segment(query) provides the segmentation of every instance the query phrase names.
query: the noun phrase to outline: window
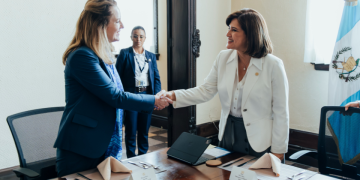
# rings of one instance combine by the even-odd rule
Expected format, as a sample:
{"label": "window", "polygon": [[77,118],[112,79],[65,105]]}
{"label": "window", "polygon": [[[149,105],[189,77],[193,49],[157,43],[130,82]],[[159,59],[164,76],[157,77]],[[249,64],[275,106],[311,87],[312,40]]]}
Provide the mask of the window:
{"label": "window", "polygon": [[132,29],[136,26],[141,26],[145,28],[146,34],[146,40],[144,44],[144,48],[149,51],[152,52],[158,56],[158,50],[157,27],[157,0],[117,0],[117,3],[120,10],[121,15],[121,19],[124,25],[124,29],[120,30],[120,41],[112,43],[115,47],[116,53],[119,53],[121,49],[127,48],[132,46],[132,41],[130,37]]}
{"label": "window", "polygon": [[329,64],[332,59],[333,50],[334,48],[341,19],[341,17],[344,5],[344,1],[340,0],[308,0],[307,3],[306,24],[305,35],[305,43],[304,62],[308,62],[318,64]]}

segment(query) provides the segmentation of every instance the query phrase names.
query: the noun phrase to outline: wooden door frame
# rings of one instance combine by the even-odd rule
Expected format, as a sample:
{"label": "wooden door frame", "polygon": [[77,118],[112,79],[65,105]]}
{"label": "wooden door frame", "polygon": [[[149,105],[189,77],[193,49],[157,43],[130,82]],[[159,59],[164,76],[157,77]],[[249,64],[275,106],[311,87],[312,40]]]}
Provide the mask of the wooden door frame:
{"label": "wooden door frame", "polygon": [[[199,32],[196,28],[196,0],[167,0],[167,36],[168,40],[167,44],[168,64],[168,90],[185,89],[191,88],[196,86],[196,58],[199,57],[199,48],[201,44],[199,37]],[[170,147],[182,132],[188,132],[196,134],[196,105],[177,109],[174,109],[172,106],[168,108],[168,146]]]}

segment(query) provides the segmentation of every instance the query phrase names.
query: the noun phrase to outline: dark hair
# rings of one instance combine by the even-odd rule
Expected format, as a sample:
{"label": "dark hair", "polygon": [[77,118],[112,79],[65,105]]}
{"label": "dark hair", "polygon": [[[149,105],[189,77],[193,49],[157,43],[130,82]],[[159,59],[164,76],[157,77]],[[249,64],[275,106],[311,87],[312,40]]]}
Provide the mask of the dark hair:
{"label": "dark hair", "polygon": [[248,8],[244,8],[229,15],[226,20],[226,24],[228,27],[233,19],[237,19],[240,25],[246,36],[247,46],[247,50],[244,52],[252,57],[258,58],[265,57],[267,54],[272,53],[273,49],[268,30],[265,20],[260,13],[255,10]]}
{"label": "dark hair", "polygon": [[146,32],[145,29],[141,26],[136,26],[132,29],[131,33],[131,37],[132,35],[134,30],[140,29],[144,31],[144,32],[146,36]]}

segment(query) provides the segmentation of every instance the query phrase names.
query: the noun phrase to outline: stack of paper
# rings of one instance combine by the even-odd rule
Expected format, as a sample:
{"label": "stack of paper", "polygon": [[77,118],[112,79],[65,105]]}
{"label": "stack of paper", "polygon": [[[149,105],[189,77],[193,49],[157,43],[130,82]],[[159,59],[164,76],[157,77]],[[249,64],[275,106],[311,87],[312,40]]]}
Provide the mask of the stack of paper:
{"label": "stack of paper", "polygon": [[231,153],[231,152],[223,148],[219,147],[215,147],[211,148],[205,149],[207,150],[203,153],[211,156],[212,156],[216,158],[218,158],[226,155]]}

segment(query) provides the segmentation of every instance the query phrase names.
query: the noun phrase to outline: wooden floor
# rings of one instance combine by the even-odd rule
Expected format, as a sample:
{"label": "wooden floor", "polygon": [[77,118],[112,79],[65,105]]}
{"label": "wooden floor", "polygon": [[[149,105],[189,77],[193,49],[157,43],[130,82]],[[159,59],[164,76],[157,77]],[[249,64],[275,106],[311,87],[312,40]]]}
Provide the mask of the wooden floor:
{"label": "wooden floor", "polygon": [[[149,148],[148,152],[152,152],[160,149],[165,148],[168,146],[167,141],[167,130],[151,126],[149,130],[149,139],[148,137],[149,144]],[[123,148],[123,152],[122,159],[126,159],[126,151],[124,139],[123,140],[122,146]],[[138,153],[136,149],[136,154]],[[124,138],[124,135],[123,136]]]}

